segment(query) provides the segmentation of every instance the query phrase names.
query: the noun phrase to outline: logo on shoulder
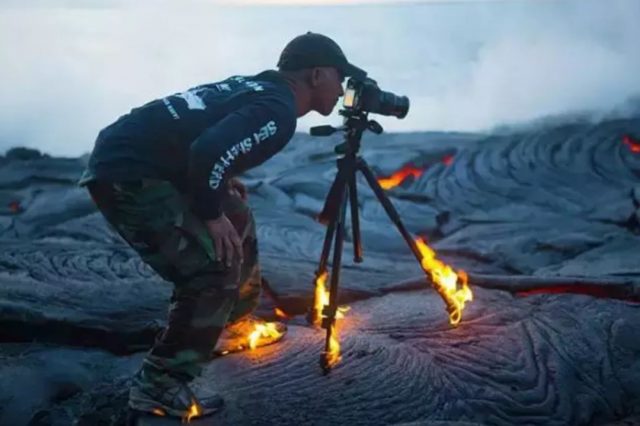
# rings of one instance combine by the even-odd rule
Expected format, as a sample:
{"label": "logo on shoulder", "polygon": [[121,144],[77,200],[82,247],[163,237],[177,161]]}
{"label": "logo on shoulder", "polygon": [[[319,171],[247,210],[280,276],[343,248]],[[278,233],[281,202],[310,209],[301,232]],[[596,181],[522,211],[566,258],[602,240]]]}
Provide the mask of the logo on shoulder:
{"label": "logo on shoulder", "polygon": [[175,96],[183,99],[186,101],[188,109],[193,110],[206,110],[206,105],[202,98],[198,95],[198,89],[195,90],[191,90],[177,94]]}

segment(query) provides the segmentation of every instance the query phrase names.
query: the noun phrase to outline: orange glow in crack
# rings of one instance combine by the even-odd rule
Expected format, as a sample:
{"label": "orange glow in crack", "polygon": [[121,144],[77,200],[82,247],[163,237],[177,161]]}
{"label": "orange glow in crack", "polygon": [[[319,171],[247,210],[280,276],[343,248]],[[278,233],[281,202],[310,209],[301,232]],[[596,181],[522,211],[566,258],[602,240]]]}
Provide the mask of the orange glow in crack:
{"label": "orange glow in crack", "polygon": [[425,168],[418,168],[411,165],[406,165],[398,171],[394,173],[388,177],[378,178],[377,180],[381,187],[386,190],[397,186],[401,184],[407,177],[412,176],[416,179],[421,176],[424,172]]}
{"label": "orange glow in crack", "polygon": [[640,153],[640,141],[635,140],[635,139],[628,135],[624,135],[623,138],[623,143],[628,146],[631,152],[636,153]]}

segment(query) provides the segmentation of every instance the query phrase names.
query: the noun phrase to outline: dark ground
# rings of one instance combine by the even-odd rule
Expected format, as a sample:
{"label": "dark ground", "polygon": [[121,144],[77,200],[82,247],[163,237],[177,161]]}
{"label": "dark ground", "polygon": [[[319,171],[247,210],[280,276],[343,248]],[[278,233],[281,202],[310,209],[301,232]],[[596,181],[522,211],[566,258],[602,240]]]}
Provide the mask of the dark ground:
{"label": "dark ground", "polygon": [[[258,225],[263,273],[281,298],[281,307],[295,317],[282,344],[214,360],[207,368],[201,382],[217,388],[225,395],[227,409],[206,424],[299,425],[303,424],[420,425],[456,424],[539,425],[640,424],[640,151],[623,136],[640,137],[640,119],[621,119],[592,124],[581,120],[490,135],[443,133],[394,134],[364,138],[363,155],[382,177],[410,163],[427,171],[388,192],[411,232],[426,237],[444,261],[468,272],[475,297],[457,328],[449,326],[442,301],[421,277],[421,270],[365,184],[359,186],[365,262],[357,266],[351,262],[352,246],[347,241],[341,300],[352,305],[342,328],[343,362],[326,377],[317,366],[324,333],[307,326],[302,316],[310,295],[325,228],[312,219],[319,211],[335,171],[332,148],[338,141],[297,135],[284,152],[245,177]],[[26,151],[12,151],[0,162],[0,425],[122,425],[127,381],[165,320],[170,286],[156,278],[108,228],[84,190],[74,186],[86,160],[42,157]],[[266,297],[260,311],[271,315],[274,303]]]}

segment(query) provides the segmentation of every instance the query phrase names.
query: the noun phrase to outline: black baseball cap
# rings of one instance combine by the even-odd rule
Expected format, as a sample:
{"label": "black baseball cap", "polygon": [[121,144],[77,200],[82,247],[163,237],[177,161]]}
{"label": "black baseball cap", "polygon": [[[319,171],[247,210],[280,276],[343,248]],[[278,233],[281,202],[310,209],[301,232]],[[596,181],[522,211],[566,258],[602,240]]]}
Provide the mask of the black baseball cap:
{"label": "black baseball cap", "polygon": [[350,76],[363,81],[368,73],[348,62],[342,50],[337,43],[330,38],[319,33],[307,32],[307,33],[296,37],[289,42],[282,51],[277,65],[282,70],[291,71],[314,67],[329,66],[334,67],[340,71],[344,76]]}

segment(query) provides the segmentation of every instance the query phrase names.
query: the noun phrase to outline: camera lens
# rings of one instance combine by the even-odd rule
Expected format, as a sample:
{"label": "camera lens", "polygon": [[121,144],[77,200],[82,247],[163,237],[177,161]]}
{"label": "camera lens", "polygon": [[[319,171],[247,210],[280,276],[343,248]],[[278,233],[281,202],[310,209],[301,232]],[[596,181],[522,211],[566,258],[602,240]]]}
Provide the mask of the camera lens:
{"label": "camera lens", "polygon": [[397,96],[391,92],[379,91],[378,111],[375,112],[383,115],[394,116],[400,119],[404,118],[407,114],[410,106],[408,97],[404,96]]}

